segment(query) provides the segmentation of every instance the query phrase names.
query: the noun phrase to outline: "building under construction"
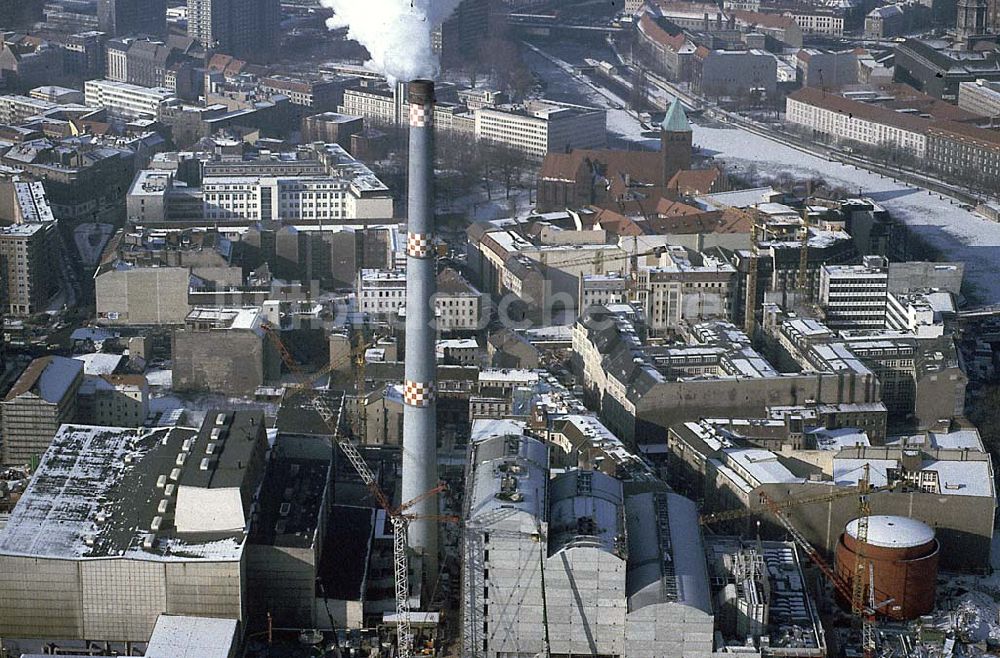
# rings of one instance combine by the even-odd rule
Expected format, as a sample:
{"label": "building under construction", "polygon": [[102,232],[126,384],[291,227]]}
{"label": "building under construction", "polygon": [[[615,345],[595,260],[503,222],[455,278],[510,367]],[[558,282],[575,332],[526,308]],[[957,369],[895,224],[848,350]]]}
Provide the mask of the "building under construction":
{"label": "building under construction", "polygon": [[[825,640],[806,590],[793,545],[769,542],[766,547],[718,544],[713,550],[712,579],[693,501],[668,491],[621,481],[603,472],[586,468],[549,471],[550,445],[529,436],[498,433],[473,444],[467,475],[463,577],[463,656],[489,658],[585,655],[604,656],[706,658],[736,645],[751,655],[825,656]],[[733,613],[723,636],[713,608]],[[715,594],[725,605],[713,606],[712,582],[735,585]],[[744,622],[753,617],[757,622],[737,624],[737,608]]]}

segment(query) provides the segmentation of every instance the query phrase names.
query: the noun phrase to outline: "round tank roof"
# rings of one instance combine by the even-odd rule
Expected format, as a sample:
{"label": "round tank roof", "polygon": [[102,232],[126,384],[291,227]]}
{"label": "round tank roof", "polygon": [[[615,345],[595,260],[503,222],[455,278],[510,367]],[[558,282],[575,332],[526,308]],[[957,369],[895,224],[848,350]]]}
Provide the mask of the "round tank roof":
{"label": "round tank roof", "polygon": [[[934,530],[923,522],[910,518],[898,516],[874,515],[869,517],[867,537],[867,545],[890,548],[909,548],[923,545],[933,540],[935,536]],[[852,538],[857,539],[858,527],[858,520],[854,519],[847,524],[846,531]]]}

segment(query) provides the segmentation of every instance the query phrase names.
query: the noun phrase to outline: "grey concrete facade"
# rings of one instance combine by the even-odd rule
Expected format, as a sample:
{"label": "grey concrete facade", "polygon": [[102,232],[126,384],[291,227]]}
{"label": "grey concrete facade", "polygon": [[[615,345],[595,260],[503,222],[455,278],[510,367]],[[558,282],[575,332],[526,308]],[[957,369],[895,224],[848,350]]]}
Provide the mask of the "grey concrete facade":
{"label": "grey concrete facade", "polygon": [[114,325],[182,325],[189,311],[188,294],[190,283],[190,273],[187,267],[140,267],[135,269],[112,270],[100,273],[95,279],[96,300],[98,323]]}

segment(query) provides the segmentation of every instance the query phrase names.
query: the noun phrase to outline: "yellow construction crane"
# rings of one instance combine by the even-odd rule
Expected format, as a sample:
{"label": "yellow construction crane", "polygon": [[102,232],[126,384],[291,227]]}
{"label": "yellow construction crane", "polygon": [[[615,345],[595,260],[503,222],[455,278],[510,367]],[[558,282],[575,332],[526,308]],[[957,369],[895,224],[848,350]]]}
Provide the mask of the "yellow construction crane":
{"label": "yellow construction crane", "polygon": [[747,335],[752,337],[755,333],[756,321],[757,291],[758,268],[760,253],[759,243],[760,239],[759,210],[755,205],[749,212],[751,223],[751,255],[748,267],[747,286],[745,300],[745,307],[744,330]]}
{"label": "yellow construction crane", "polygon": [[[874,491],[871,487],[869,466],[865,465],[864,472],[856,487],[848,493],[859,495],[857,540],[859,545],[853,575],[850,582],[836,572],[785,515],[785,510],[795,505],[839,498],[840,494],[793,501],[776,502],[766,493],[760,493],[761,500],[765,507],[785,529],[795,542],[826,577],[844,600],[851,603],[852,615],[862,628],[862,646],[865,658],[874,658],[876,653],[876,627],[873,576],[870,565],[866,564],[862,548],[867,539],[868,522],[871,514],[869,496]],[[866,580],[869,588],[867,600],[865,594]]]}
{"label": "yellow construction crane", "polygon": [[802,210],[802,225],[800,229],[800,257],[796,285],[798,293],[804,296],[804,302],[811,301],[811,290],[808,284],[808,258],[809,232],[809,227],[808,206]]}

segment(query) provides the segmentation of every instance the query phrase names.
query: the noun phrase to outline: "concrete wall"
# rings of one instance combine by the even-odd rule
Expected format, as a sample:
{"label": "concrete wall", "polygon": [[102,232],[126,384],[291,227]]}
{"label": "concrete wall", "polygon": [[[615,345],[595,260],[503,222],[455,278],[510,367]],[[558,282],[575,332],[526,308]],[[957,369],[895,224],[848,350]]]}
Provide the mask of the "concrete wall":
{"label": "concrete wall", "polygon": [[700,658],[712,655],[714,624],[712,616],[694,607],[675,603],[663,603],[643,607],[627,616],[625,630],[625,649],[623,655],[632,658],[655,658],[661,656],[681,658]]}
{"label": "concrete wall", "polygon": [[165,562],[114,558],[98,560],[66,560],[28,557],[0,556],[0,636],[72,640],[76,639],[147,642],[160,613],[245,619],[242,600],[243,590],[242,562]]}
{"label": "concrete wall", "polygon": [[278,375],[277,362],[269,345],[265,345],[263,337],[251,330],[227,330],[195,331],[184,329],[175,331],[173,335],[173,385],[176,390],[210,390],[214,392],[235,395],[250,395],[259,386]]}
{"label": "concrete wall", "polygon": [[276,626],[305,628],[314,626],[314,601],[316,597],[316,557],[312,548],[296,548],[257,544],[253,544],[247,547],[248,560],[251,618],[261,620],[270,612]]}
{"label": "concrete wall", "polygon": [[171,267],[167,268],[138,268],[130,270],[105,272],[95,279],[96,304],[99,323],[113,325],[144,325],[183,324],[186,316],[190,310],[188,303],[189,273],[187,268]]}
{"label": "concrete wall", "polygon": [[599,549],[576,548],[560,551],[545,561],[545,589],[546,605],[549,612],[548,627],[551,653],[573,655],[612,655],[623,654],[621,629],[625,624],[626,614],[625,579],[625,561]]}
{"label": "concrete wall", "polygon": [[[695,420],[705,417],[762,417],[767,406],[804,404],[806,400],[814,400],[818,403],[857,403],[878,401],[878,385],[873,375],[859,376],[848,374],[801,374],[803,375],[751,379],[675,381],[659,384],[650,389],[636,404],[637,422],[632,423],[634,438],[638,443],[662,440],[666,435],[666,428],[676,423]],[[629,419],[616,419],[615,424],[620,425]]]}
{"label": "concrete wall", "polygon": [[21,637],[74,638],[84,637],[81,574],[76,562],[40,558],[0,556],[0,636]]}

